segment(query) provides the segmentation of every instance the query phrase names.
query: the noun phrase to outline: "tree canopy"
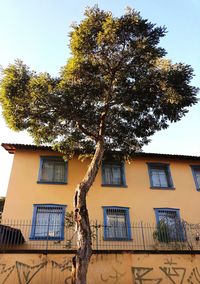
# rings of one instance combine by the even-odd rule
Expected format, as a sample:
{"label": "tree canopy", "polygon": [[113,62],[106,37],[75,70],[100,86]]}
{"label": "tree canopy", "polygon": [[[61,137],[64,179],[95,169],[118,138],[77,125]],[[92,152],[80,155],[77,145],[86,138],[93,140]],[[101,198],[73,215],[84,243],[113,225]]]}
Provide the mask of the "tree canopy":
{"label": "tree canopy", "polygon": [[191,66],[181,63],[173,63],[165,57],[167,52],[159,46],[159,41],[166,33],[165,27],[157,27],[147,20],[142,18],[139,13],[129,8],[122,17],[114,17],[112,13],[101,10],[96,6],[86,10],[84,19],[78,24],[73,25],[70,37],[71,56],[66,64],[61,70],[59,78],[53,78],[47,73],[37,74],[29,69],[22,61],[18,60],[4,69],[1,84],[1,93],[0,98],[3,109],[3,114],[9,126],[16,130],[27,130],[34,138],[37,143],[49,143],[55,145],[60,150],[72,156],[74,149],[80,148],[85,153],[94,149],[98,140],[103,138],[105,150],[121,150],[126,157],[132,152],[141,148],[156,131],[167,128],[170,122],[175,122],[181,119],[192,105],[196,103],[197,89],[189,84],[194,74]]}
{"label": "tree canopy", "polygon": [[196,103],[197,88],[190,85],[193,74],[192,68],[188,65],[181,63],[173,63],[167,59],[165,50],[159,46],[159,41],[166,33],[165,27],[157,27],[147,20],[142,18],[139,13],[129,8],[126,13],[120,17],[114,17],[112,13],[101,10],[96,6],[85,11],[85,17],[80,23],[73,26],[70,35],[71,56],[66,65],[61,69],[59,78],[54,78],[47,73],[38,74],[31,70],[19,60],[4,69],[0,87],[0,99],[3,109],[3,114],[9,126],[15,130],[27,130],[34,138],[37,144],[48,143],[55,146],[54,148],[64,153],[70,158],[78,148],[84,155],[93,152],[93,158],[82,181],[76,186],[74,198],[74,214],[76,226],[78,250],[72,262],[72,283],[85,284],[87,271],[92,252],[91,244],[92,240],[88,213],[86,203],[86,195],[92,185],[97,174],[105,151],[113,151],[121,153],[127,158],[135,151],[140,149],[156,131],[167,128],[170,122],[175,122],[181,119],[186,113],[189,107]]}

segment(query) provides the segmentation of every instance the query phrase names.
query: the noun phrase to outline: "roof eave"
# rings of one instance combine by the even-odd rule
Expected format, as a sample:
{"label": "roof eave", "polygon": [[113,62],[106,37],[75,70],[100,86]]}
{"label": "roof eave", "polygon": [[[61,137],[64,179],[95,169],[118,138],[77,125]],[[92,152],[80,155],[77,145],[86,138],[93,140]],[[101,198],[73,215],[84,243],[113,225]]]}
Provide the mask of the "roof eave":
{"label": "roof eave", "polygon": [[[133,154],[133,158],[137,157],[151,158],[168,159],[187,160],[196,161],[200,161],[200,156],[183,155],[173,154],[169,154],[153,153],[137,152]],[[8,153],[13,154],[14,154],[16,150],[33,150],[50,151],[54,151],[51,146],[40,146],[28,144],[24,144],[6,143],[2,143],[1,145]],[[81,153],[77,149],[76,153],[79,154]]]}
{"label": "roof eave", "polygon": [[2,143],[1,146],[7,151],[9,152],[7,153],[14,154],[16,150],[20,149],[27,150],[46,150],[53,151],[52,147],[48,146],[40,146],[28,144],[20,144],[6,143]]}

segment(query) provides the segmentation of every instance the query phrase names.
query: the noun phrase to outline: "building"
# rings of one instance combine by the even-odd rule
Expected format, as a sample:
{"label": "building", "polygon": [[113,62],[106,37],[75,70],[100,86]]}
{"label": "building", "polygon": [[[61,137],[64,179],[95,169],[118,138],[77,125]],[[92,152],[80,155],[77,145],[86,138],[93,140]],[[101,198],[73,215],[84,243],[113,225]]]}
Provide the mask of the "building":
{"label": "building", "polygon": [[[151,235],[155,236],[156,232],[153,226],[163,221],[169,224],[173,232],[176,226],[176,233],[170,233],[171,240],[184,241],[185,237],[182,226],[183,219],[186,224],[199,224],[200,172],[200,157],[179,155],[143,153],[137,153],[131,162],[107,160],[103,162],[101,169],[88,195],[88,207],[91,221],[101,224],[101,238],[105,241],[109,240],[128,241],[133,239],[134,231],[131,224],[151,224],[152,231]],[[65,213],[73,211],[73,197],[75,186],[80,182],[86,171],[89,161],[82,162],[76,158],[67,162],[63,160],[60,154],[52,151],[50,147],[19,144],[1,144],[10,154],[14,154],[14,158],[3,215],[3,219],[11,220],[15,219],[20,220],[30,220],[31,226],[29,234],[29,240],[64,240],[64,233]]]}
{"label": "building", "polygon": [[[108,159],[104,161],[96,179],[88,194],[88,206],[91,222],[93,254],[89,267],[88,278],[88,284],[115,283],[125,284],[134,283],[200,283],[200,227],[199,223],[200,173],[200,157],[180,155],[137,153],[130,163]],[[73,224],[73,220],[68,213],[73,210],[73,198],[75,186],[80,182],[86,172],[89,160],[80,161],[77,157],[65,163],[60,154],[52,151],[50,147],[19,144],[6,144],[1,144],[9,154],[15,154],[0,229],[0,283],[47,283],[70,283],[71,275],[71,260],[76,248],[76,236]]]}

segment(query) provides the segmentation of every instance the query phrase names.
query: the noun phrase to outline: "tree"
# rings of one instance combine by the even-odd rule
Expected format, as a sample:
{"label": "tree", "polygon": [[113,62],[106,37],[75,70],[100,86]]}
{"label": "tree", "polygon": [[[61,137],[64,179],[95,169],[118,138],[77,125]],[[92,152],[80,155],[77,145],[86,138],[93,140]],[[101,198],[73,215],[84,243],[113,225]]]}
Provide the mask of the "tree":
{"label": "tree", "polygon": [[1,217],[3,210],[5,202],[5,197],[1,196],[0,199],[0,220],[1,218]]}
{"label": "tree", "polygon": [[91,234],[88,211],[86,204],[86,196],[96,176],[105,153],[109,151],[122,158],[127,159],[149,141],[148,138],[157,131],[168,127],[169,123],[179,121],[187,112],[189,107],[196,103],[197,88],[190,85],[190,81],[194,75],[191,66],[180,63],[173,64],[165,58],[166,53],[164,49],[158,46],[160,40],[166,33],[165,27],[158,27],[140,16],[135,10],[130,9],[122,16],[118,18],[113,16],[112,13],[101,10],[97,6],[86,9],[84,19],[78,24],[73,25],[70,37],[71,58],[61,70],[59,78],[53,78],[47,73],[36,74],[19,60],[5,68],[1,84],[1,102],[5,119],[11,128],[18,131],[25,129],[34,137],[36,144],[49,143],[57,150],[65,154],[69,160],[78,148],[82,155],[92,154],[91,162],[83,180],[76,186],[74,198],[74,211],[78,240],[78,249],[76,255],[73,259],[74,271],[74,283],[86,283],[86,275],[92,252],[91,245]]}
{"label": "tree", "polygon": [[5,197],[2,197],[1,195],[0,200],[0,222],[1,224],[3,210],[5,202]]}

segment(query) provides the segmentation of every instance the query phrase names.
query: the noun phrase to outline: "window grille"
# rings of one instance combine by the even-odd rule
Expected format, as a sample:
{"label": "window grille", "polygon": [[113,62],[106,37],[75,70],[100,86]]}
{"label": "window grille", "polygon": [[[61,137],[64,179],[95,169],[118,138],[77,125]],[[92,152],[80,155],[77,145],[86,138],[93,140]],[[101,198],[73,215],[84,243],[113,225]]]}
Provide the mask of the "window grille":
{"label": "window grille", "polygon": [[130,239],[130,226],[129,213],[127,208],[119,208],[111,207],[109,208],[104,208],[105,234],[105,239],[119,240],[123,240]]}
{"label": "window grille", "polygon": [[35,205],[34,210],[34,214],[33,218],[32,227],[31,237],[35,239],[60,239],[63,237],[64,223],[65,206],[61,205],[60,206],[52,205]]}
{"label": "window grille", "polygon": [[160,231],[161,230],[163,231],[159,233],[163,235],[160,235],[161,239],[169,242],[172,241],[183,241],[185,238],[184,233],[184,229],[180,219],[179,210],[177,209],[156,209],[156,213],[157,225]]}

